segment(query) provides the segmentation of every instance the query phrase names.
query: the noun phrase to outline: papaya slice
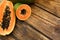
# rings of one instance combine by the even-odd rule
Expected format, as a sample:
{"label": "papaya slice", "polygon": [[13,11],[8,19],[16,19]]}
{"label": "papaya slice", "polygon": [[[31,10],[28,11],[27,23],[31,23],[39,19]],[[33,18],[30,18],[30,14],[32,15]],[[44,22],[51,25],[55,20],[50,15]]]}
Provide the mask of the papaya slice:
{"label": "papaya slice", "polygon": [[16,9],[16,15],[18,19],[23,21],[27,20],[30,16],[31,14],[31,10],[30,6],[29,6],[26,4],[20,4],[19,6],[19,3],[17,3],[14,8]]}
{"label": "papaya slice", "polygon": [[12,2],[8,1],[6,1],[5,5],[4,5],[1,7],[0,8],[4,7],[2,10],[0,9],[1,10],[0,13],[0,35],[4,35],[3,36],[10,34],[13,30],[15,25],[15,16],[13,6]]}

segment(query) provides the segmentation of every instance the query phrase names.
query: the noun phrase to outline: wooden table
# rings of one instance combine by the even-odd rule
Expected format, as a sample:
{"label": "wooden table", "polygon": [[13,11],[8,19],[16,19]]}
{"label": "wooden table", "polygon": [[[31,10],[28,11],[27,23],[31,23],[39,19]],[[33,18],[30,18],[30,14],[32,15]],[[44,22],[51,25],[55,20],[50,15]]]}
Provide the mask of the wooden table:
{"label": "wooden table", "polygon": [[56,1],[58,0],[36,0],[34,4],[32,5],[31,6],[32,10],[32,14],[30,18],[28,20],[24,21],[24,22],[17,19],[16,21],[16,25],[14,30],[13,31],[10,35],[6,36],[2,37],[4,36],[0,36],[0,40],[60,40],[60,0]]}

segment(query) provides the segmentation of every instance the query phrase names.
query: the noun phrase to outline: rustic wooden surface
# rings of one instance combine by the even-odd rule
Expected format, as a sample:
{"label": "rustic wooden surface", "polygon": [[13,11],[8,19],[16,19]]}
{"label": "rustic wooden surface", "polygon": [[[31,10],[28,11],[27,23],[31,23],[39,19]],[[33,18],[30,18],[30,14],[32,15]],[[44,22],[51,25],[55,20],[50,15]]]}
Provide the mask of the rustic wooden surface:
{"label": "rustic wooden surface", "polygon": [[58,0],[36,0],[34,4],[32,6],[31,4],[32,11],[32,15],[31,16],[28,20],[24,21],[24,22],[17,19],[16,21],[16,25],[15,28],[11,34],[7,36],[0,36],[0,40],[60,40],[60,0],[56,1]]}
{"label": "rustic wooden surface", "polygon": [[38,4],[35,4],[40,7],[46,11],[47,11],[54,15],[58,17],[60,17],[60,0],[38,0],[34,1]]}

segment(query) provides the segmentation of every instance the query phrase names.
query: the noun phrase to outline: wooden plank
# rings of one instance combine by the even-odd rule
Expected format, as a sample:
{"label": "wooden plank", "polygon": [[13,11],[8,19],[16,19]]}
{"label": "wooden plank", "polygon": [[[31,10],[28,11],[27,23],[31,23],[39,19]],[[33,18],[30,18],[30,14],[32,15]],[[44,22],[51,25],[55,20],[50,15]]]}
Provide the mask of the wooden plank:
{"label": "wooden plank", "polygon": [[[30,18],[26,22],[31,25],[35,28],[43,33],[52,39],[54,40],[60,40],[60,33],[59,33],[60,32],[59,30],[60,30],[59,27],[55,26],[60,24],[60,22],[59,22],[60,19],[48,13],[49,13],[44,11],[44,10],[37,8],[38,7],[32,6],[32,9],[33,11],[32,11],[33,12]],[[56,32],[56,31],[59,31],[59,32]],[[56,27],[58,27],[56,28]],[[56,30],[57,29],[57,30]],[[59,29],[59,30],[58,29]]]}
{"label": "wooden plank", "polygon": [[37,16],[38,16],[43,19],[49,22],[49,23],[56,24],[54,25],[60,24],[60,18],[56,17],[49,13],[41,9],[34,5],[30,7],[32,7],[32,13]]}
{"label": "wooden plank", "polygon": [[10,37],[5,37],[7,38],[3,38],[3,40],[16,40],[14,38]]}
{"label": "wooden plank", "polygon": [[52,13],[50,14],[53,14],[59,17],[60,17],[60,0],[37,0],[34,2],[38,3],[36,5],[50,12]]}
{"label": "wooden plank", "polygon": [[47,38],[43,35],[39,33],[33,29],[27,24],[24,22],[20,22],[18,19],[17,22],[14,32],[13,30],[13,35],[19,39],[20,40],[51,40]]}
{"label": "wooden plank", "polygon": [[[27,24],[25,22],[21,22],[18,20],[15,28],[12,34],[11,34],[7,36],[1,37],[0,36],[1,40],[17,40],[18,39],[19,40],[51,40],[49,39],[43,35],[44,34],[39,33],[33,29]],[[17,38],[17,39],[16,39],[16,38]]]}
{"label": "wooden plank", "polygon": [[59,3],[60,3],[60,0],[53,0],[55,1]]}
{"label": "wooden plank", "polygon": [[3,40],[14,40],[16,39],[9,35],[7,36],[0,36],[0,39]]}

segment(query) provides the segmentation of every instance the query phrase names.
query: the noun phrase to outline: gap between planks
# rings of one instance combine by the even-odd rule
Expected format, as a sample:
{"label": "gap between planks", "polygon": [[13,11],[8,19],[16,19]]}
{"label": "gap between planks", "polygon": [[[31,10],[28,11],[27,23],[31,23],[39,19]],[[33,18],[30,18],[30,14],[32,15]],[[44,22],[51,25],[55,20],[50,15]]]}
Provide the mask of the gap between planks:
{"label": "gap between planks", "polygon": [[50,13],[60,18],[60,0],[56,1],[58,0],[35,0],[36,5],[44,9],[45,10],[49,11]]}
{"label": "gap between planks", "polygon": [[[32,7],[32,14],[31,17],[26,22],[29,24],[31,24],[33,27],[40,31],[49,37],[52,38],[53,40],[60,40],[60,33],[57,32],[55,31],[59,31],[60,32],[59,30],[60,30],[59,28],[60,28],[60,27],[58,27],[56,25],[59,25],[60,24],[60,19],[58,17],[54,16],[53,15],[33,5]],[[58,30],[56,30],[56,26]],[[48,21],[45,21],[48,20]]]}
{"label": "gap between planks", "polygon": [[54,16],[51,14],[41,9],[34,5],[33,7],[32,5],[32,12],[33,16],[35,14],[37,16],[38,16],[43,19],[49,22],[50,23],[55,24],[56,25],[60,23],[60,19],[58,17]]}
{"label": "gap between planks", "polygon": [[18,20],[14,31],[13,30],[13,35],[16,37],[21,40],[51,40],[49,39],[43,35],[39,33],[33,29],[27,24],[24,22],[22,22]]}

